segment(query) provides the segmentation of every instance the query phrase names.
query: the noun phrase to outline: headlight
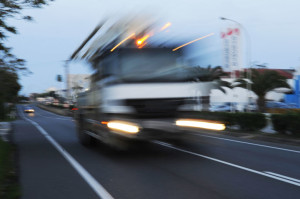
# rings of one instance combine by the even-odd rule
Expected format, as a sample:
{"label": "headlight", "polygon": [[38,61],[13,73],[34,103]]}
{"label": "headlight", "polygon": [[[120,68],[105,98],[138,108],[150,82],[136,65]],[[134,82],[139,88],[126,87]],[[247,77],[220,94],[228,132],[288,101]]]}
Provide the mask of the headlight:
{"label": "headlight", "polygon": [[107,123],[107,127],[114,130],[119,131],[130,134],[137,134],[139,131],[139,126],[133,123],[122,121],[110,121]]}
{"label": "headlight", "polygon": [[225,130],[226,127],[225,126],[223,123],[213,122],[211,121],[191,119],[179,119],[181,120],[177,120],[176,123],[177,126],[186,127],[191,127],[207,129],[212,130],[217,130],[222,131],[220,130]]}

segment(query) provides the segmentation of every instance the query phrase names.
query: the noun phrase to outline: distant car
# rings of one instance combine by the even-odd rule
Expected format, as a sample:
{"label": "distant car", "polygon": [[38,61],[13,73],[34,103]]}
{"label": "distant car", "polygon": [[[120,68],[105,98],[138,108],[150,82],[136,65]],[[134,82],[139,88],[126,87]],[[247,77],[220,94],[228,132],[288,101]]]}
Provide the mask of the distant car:
{"label": "distant car", "polygon": [[31,107],[27,106],[26,108],[25,106],[24,112],[27,113],[33,113],[36,111]]}
{"label": "distant car", "polygon": [[212,106],[210,109],[210,111],[215,112],[230,112],[231,111],[231,107],[227,105],[218,105],[216,106]]}
{"label": "distant car", "polygon": [[258,107],[257,107],[256,103],[249,103],[245,105],[244,109],[245,113],[247,111],[251,111],[252,112],[257,111]]}
{"label": "distant car", "polygon": [[266,101],[266,107],[269,108],[281,108],[285,109],[290,108],[289,105],[286,104],[281,102],[272,101],[268,101],[267,103]]}

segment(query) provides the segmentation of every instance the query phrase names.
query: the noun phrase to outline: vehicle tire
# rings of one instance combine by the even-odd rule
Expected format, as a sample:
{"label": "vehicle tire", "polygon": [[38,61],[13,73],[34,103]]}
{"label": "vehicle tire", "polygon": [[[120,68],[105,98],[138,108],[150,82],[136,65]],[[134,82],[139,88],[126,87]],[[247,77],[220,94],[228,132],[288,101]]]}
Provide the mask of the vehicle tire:
{"label": "vehicle tire", "polygon": [[79,140],[80,143],[85,146],[91,146],[94,142],[94,138],[93,138],[89,135],[84,132],[84,126],[83,119],[81,116],[77,122],[77,136]]}

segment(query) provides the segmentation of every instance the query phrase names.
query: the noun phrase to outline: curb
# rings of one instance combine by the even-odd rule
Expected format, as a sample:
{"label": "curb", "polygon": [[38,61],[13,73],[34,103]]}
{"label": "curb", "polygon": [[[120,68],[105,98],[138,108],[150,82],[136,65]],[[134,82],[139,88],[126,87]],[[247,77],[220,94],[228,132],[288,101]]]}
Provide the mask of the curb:
{"label": "curb", "polygon": [[36,104],[36,106],[44,110],[60,115],[65,116],[70,116],[67,112],[66,114],[66,110],[57,109],[53,107],[48,107],[44,105],[38,104]]}
{"label": "curb", "polygon": [[10,122],[0,122],[0,136],[3,141],[7,142],[11,142],[12,128],[13,130],[12,126],[12,123]]}

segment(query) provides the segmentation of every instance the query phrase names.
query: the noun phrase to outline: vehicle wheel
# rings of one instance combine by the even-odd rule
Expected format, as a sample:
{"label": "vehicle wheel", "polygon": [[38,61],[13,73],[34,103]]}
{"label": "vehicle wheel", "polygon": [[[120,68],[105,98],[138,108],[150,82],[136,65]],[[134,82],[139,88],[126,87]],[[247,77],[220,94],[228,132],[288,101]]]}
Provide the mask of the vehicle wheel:
{"label": "vehicle wheel", "polygon": [[87,134],[85,133],[84,132],[84,127],[83,120],[81,117],[78,122],[77,120],[77,135],[80,143],[85,146],[91,146],[94,142],[94,138],[93,138]]}

